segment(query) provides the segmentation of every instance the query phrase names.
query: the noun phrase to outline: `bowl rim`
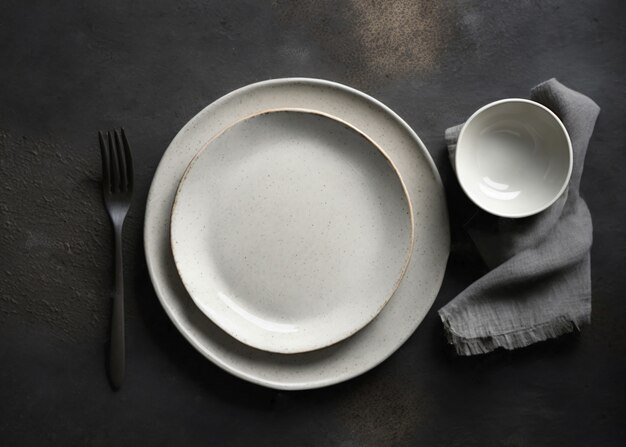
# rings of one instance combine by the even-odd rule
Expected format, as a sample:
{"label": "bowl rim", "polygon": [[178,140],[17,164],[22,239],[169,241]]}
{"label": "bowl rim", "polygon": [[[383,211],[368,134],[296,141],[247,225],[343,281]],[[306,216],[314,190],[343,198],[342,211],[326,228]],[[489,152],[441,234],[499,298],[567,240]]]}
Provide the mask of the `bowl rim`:
{"label": "bowl rim", "polygon": [[[568,131],[558,116],[551,110],[547,107],[535,101],[521,98],[506,98],[486,104],[474,112],[466,121],[460,131],[456,146],[454,157],[454,168],[457,179],[464,193],[475,205],[491,214],[502,217],[511,218],[521,218],[531,216],[540,213],[552,205],[564,192],[569,184],[573,167],[573,152],[571,140]],[[459,174],[459,166],[458,159],[462,141],[469,124],[478,116],[488,109],[506,103],[522,103],[542,110],[548,113],[554,120],[558,124],[564,135],[567,143],[568,155],[568,170],[560,189],[551,200],[528,212],[518,213],[506,213],[498,210],[490,209],[482,204],[470,194]]]}

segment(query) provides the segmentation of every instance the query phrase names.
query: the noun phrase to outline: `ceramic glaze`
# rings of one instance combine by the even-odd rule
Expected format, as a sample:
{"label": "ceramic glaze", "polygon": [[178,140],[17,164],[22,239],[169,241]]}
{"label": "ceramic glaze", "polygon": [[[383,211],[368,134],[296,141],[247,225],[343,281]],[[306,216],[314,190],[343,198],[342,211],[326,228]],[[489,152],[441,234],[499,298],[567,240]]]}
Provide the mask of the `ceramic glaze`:
{"label": "ceramic glaze", "polygon": [[266,351],[288,353],[310,351],[331,345],[353,334],[374,318],[392,296],[400,281],[410,258],[413,239],[412,213],[405,188],[393,165],[376,145],[355,129],[328,116],[301,110],[283,110],[259,114],[236,123],[211,140],[192,161],[180,184],[172,212],[171,235],[173,253],[180,276],[194,302],[212,321],[241,342]]}

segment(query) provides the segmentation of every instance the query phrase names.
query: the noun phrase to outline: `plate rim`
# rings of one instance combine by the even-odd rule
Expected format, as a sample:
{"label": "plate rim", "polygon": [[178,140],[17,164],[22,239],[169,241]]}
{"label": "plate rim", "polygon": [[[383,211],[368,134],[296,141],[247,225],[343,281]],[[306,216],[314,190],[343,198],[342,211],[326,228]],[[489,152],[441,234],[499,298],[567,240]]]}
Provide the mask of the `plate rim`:
{"label": "plate rim", "polygon": [[[170,224],[169,239],[175,266],[179,276],[194,304],[201,310],[203,314],[230,336],[247,345],[257,349],[280,354],[293,354],[304,353],[328,347],[345,340],[369,324],[382,310],[393,297],[404,277],[413,254],[415,239],[415,222],[413,204],[408,190],[395,163],[380,145],[359,128],[338,117],[326,112],[306,108],[282,107],[263,110],[246,116],[225,126],[201,145],[185,169],[176,189],[169,220]],[[364,321],[342,332],[337,336],[321,343],[310,343],[303,347],[297,348],[273,348],[269,345],[262,343],[251,343],[225,327],[220,319],[212,317],[202,304],[197,301],[186,282],[176,257],[173,226],[174,218],[181,189],[188,175],[197,161],[213,142],[230,130],[247,121],[269,114],[285,112],[319,116],[342,125],[366,140],[383,158],[392,170],[402,189],[408,208],[409,238],[404,245],[402,266],[399,271],[394,273],[395,277],[391,289],[372,314],[368,314]]]}
{"label": "plate rim", "polygon": [[[449,220],[444,187],[440,175],[430,154],[419,137],[403,119],[387,106],[378,100],[356,89],[337,82],[317,78],[301,77],[286,77],[259,81],[245,85],[229,92],[213,101],[199,111],[183,125],[173,138],[163,153],[154,173],[147,197],[143,231],[144,253],[150,278],[159,302],[174,325],[187,341],[201,354],[217,366],[236,377],[261,386],[282,390],[297,390],[314,389],[329,386],[349,380],[371,370],[386,360],[400,348],[415,331],[431,307],[442,284],[450,251],[450,239]],[[345,371],[330,378],[314,381],[294,381],[288,382],[274,378],[264,378],[236,368],[222,356],[216,355],[185,329],[167,303],[167,299],[162,296],[161,286],[149,255],[148,219],[150,202],[159,199],[153,197],[155,186],[154,180],[164,167],[164,160],[167,152],[182,134],[194,126],[207,109],[217,107],[239,95],[243,95],[255,89],[299,83],[304,85],[325,87],[345,92],[358,98],[374,106],[389,116],[415,143],[419,149],[424,161],[428,166],[436,186],[440,191],[443,205],[440,211],[445,225],[443,242],[445,246],[444,255],[442,261],[443,267],[435,283],[435,295],[422,316],[417,318],[411,330],[406,332],[389,351],[367,367],[346,373]]]}

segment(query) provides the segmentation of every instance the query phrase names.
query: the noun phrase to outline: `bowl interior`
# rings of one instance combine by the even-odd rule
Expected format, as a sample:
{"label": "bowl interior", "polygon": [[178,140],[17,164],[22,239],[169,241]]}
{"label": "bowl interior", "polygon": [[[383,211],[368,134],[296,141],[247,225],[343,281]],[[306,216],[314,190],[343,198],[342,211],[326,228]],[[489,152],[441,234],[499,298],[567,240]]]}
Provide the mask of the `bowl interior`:
{"label": "bowl interior", "polygon": [[467,122],[460,133],[455,158],[455,164],[460,184],[472,201],[490,213],[506,217],[524,217],[540,212],[549,206],[562,194],[569,180],[572,164],[572,153],[570,139],[562,123],[550,110],[539,104],[528,100],[514,99],[495,102],[480,109]]}

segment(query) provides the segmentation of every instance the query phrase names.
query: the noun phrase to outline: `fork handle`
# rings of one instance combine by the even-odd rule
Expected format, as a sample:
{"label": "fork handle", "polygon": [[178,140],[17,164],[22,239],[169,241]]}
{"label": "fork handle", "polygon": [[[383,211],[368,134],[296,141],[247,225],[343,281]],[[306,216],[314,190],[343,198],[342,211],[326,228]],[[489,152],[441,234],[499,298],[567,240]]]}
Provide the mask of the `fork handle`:
{"label": "fork handle", "polygon": [[124,292],[123,269],[122,238],[122,224],[115,226],[115,293],[112,305],[112,314],[110,340],[109,365],[109,373],[112,386],[116,389],[120,389],[125,373],[125,339],[124,316]]}

